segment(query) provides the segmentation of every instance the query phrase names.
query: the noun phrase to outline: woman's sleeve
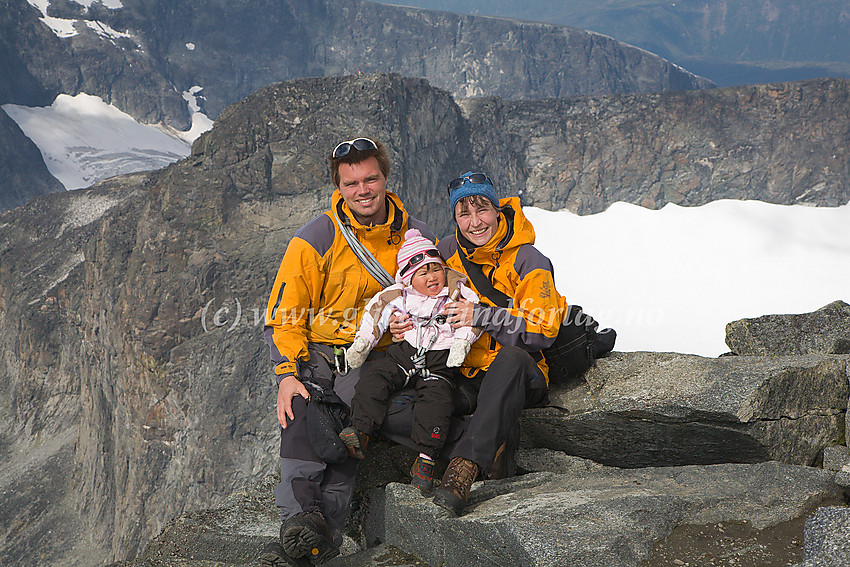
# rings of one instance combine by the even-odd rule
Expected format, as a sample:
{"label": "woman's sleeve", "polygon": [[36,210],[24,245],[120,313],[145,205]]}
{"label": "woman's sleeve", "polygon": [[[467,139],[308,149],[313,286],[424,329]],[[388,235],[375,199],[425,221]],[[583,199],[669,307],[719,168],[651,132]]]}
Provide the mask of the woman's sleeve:
{"label": "woman's sleeve", "polygon": [[514,267],[518,281],[515,286],[512,305],[508,308],[480,304],[475,306],[473,317],[473,324],[481,327],[502,345],[518,346],[531,352],[537,351],[551,346],[557,335],[566,312],[567,302],[556,290],[551,262],[531,245],[525,245],[518,252]]}

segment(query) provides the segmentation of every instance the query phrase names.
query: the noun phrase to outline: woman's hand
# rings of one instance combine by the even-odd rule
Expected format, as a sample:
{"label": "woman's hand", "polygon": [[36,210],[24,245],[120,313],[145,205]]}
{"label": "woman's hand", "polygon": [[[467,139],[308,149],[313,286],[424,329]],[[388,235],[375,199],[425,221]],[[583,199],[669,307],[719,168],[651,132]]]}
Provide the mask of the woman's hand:
{"label": "woman's hand", "polygon": [[462,299],[458,301],[447,303],[440,312],[447,317],[447,322],[454,329],[467,326],[472,326],[473,313],[475,303]]}
{"label": "woman's hand", "polygon": [[282,428],[286,430],[287,424],[287,417],[289,421],[294,420],[294,415],[292,407],[292,399],[297,395],[301,395],[305,400],[309,399],[309,394],[304,386],[298,378],[294,375],[290,375],[283,378],[278,386],[277,405],[277,416]]}
{"label": "woman's hand", "polygon": [[414,324],[409,315],[401,313],[397,311],[390,316],[389,323],[389,329],[392,335],[394,342],[400,342],[404,340],[404,334],[414,328]]}

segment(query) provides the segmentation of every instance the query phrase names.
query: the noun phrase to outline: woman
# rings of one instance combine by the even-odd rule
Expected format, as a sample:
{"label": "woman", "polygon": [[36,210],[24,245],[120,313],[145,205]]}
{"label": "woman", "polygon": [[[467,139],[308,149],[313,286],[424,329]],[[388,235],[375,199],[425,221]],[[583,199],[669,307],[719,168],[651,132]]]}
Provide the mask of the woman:
{"label": "woman", "polygon": [[451,450],[451,460],[434,498],[435,503],[458,515],[466,504],[471,485],[479,475],[492,475],[492,469],[501,465],[496,453],[504,448],[523,408],[545,405],[548,398],[547,366],[539,351],[552,345],[558,333],[567,307],[566,300],[556,291],[551,262],[534,247],[535,235],[533,227],[523,214],[518,197],[498,199],[492,182],[484,174],[469,172],[449,183],[450,201],[457,227],[455,236],[443,239],[437,246],[450,267],[467,275],[470,280],[469,284],[482,300],[478,305],[464,300],[447,304],[443,311],[452,326],[480,326],[485,333],[472,346],[461,370],[482,393],[461,437]]}

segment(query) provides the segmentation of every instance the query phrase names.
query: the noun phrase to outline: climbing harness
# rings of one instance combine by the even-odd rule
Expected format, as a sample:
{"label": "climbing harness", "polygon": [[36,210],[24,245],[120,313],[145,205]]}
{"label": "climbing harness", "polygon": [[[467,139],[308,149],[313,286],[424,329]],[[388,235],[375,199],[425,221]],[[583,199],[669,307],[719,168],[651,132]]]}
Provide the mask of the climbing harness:
{"label": "climbing harness", "polygon": [[[426,366],[426,355],[438,338],[439,332],[437,325],[445,322],[446,317],[438,314],[443,305],[447,302],[447,298],[443,298],[437,302],[432,310],[432,314],[426,319],[411,314],[411,318],[416,322],[416,353],[410,356],[413,367],[408,370],[398,363],[398,366],[406,378],[402,388],[406,387],[412,378],[419,376],[425,381],[441,379],[453,385],[451,381],[445,377],[429,370]],[[433,330],[427,342],[423,342],[423,332],[429,328]],[[402,299],[405,312],[409,313],[406,308],[406,292]]]}

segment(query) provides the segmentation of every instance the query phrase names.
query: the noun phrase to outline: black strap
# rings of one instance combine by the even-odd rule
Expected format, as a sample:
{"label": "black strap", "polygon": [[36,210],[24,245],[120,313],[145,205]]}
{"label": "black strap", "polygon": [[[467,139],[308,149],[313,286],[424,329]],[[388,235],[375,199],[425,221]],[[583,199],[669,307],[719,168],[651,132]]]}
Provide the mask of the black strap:
{"label": "black strap", "polygon": [[[482,266],[469,260],[459,246],[458,254],[466,272],[478,291],[487,298],[495,305],[509,310],[513,305],[513,299],[504,293],[495,288],[489,278],[484,274]],[[529,353],[536,362],[539,362],[543,357],[539,351]]]}
{"label": "black strap", "polygon": [[509,296],[495,288],[489,278],[484,274],[482,266],[469,260],[464,253],[460,246],[458,246],[458,255],[468,276],[479,292],[491,301],[494,305],[508,309],[512,307],[514,301]]}

